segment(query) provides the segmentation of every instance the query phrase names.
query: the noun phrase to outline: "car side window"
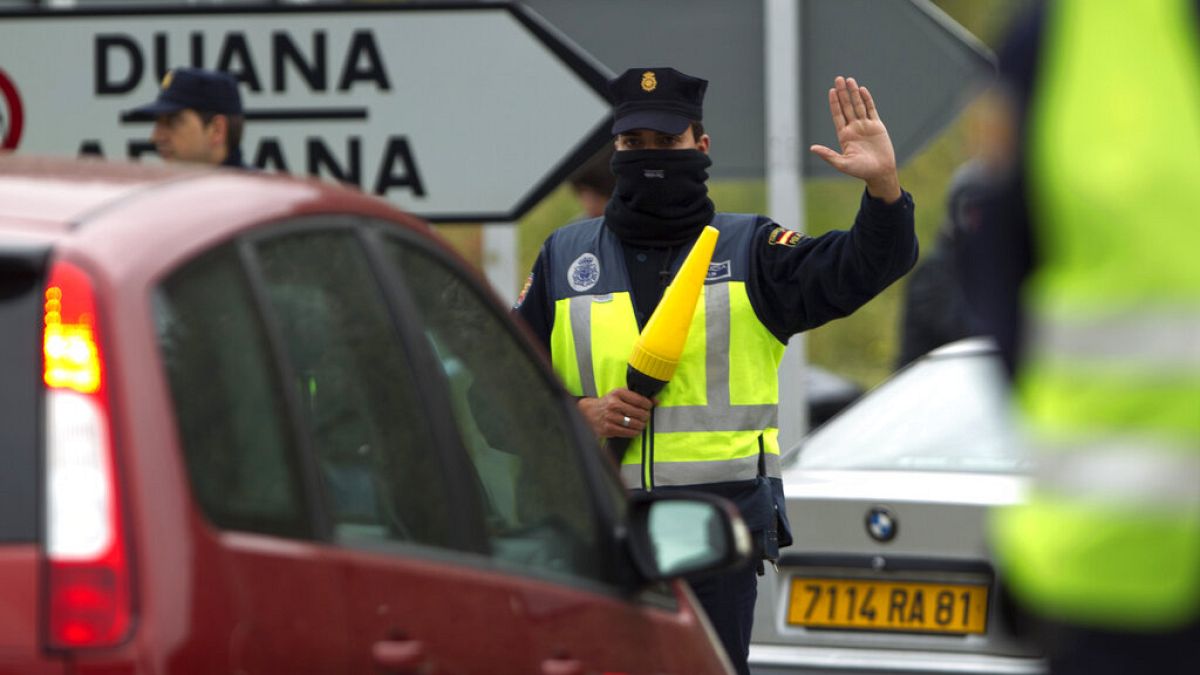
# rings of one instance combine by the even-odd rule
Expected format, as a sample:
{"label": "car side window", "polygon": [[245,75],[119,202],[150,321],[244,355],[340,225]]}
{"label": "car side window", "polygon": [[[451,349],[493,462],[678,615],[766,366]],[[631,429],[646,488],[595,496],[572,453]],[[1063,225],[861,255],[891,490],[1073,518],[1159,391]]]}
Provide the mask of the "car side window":
{"label": "car side window", "polygon": [[415,244],[388,237],[386,247],[421,313],[426,335],[450,383],[454,419],[476,474],[493,558],[520,569],[596,578],[601,575],[598,522],[579,447],[559,394],[550,387],[499,313],[452,268]]}
{"label": "car side window", "polygon": [[298,463],[288,434],[283,402],[262,326],[235,248],[227,245],[198,258],[170,276],[156,290],[152,299],[158,342],[170,387],[189,480],[197,503],[212,523],[220,528],[296,537],[311,536],[308,508],[304,505]]}
{"label": "car side window", "polygon": [[351,230],[294,233],[261,241],[256,247],[271,309],[278,324],[315,451],[318,474],[331,507],[335,537],[341,541],[404,541],[448,547],[454,539],[446,502],[446,479],[440,464],[438,448],[428,426],[419,381],[406,358],[380,286],[371,272],[365,251]]}
{"label": "car side window", "polygon": [[36,541],[38,534],[39,405],[42,389],[35,385],[41,377],[42,362],[38,355],[42,348],[42,314],[45,310],[40,270],[33,266],[10,264],[22,252],[0,249],[0,460],[5,468],[0,472],[0,543]]}

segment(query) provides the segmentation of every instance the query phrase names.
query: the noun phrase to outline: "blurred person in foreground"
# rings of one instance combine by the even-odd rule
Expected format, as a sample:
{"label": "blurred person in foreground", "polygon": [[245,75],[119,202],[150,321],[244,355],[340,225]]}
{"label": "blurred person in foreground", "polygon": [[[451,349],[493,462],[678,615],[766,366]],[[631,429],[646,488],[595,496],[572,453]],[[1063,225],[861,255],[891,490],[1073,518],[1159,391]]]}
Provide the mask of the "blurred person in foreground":
{"label": "blurred person in foreground", "polygon": [[960,166],[951,178],[946,201],[946,214],[933,245],[929,247],[917,266],[908,276],[905,287],[901,315],[900,350],[896,365],[897,370],[940,346],[968,337],[980,334],[978,324],[973,317],[961,284],[959,241],[978,228],[981,215],[980,200],[985,191],[985,169],[979,161],[970,161]]}
{"label": "blurred person in foreground", "polygon": [[244,116],[237,79],[226,73],[196,68],[176,68],[165,73],[156,100],[129,111],[134,118],[155,120],[151,138],[160,156],[168,162],[182,162],[239,168],[247,168],[243,161],[240,144],[244,125]]}
{"label": "blurred person in foreground", "polygon": [[1033,486],[1024,504],[993,513],[993,541],[1003,580],[1018,609],[1018,620],[1046,650],[1053,674],[1200,673],[1200,262],[1200,48],[1200,8],[1195,0],[1146,0],[1136,3],[1094,0],[1071,0],[1042,4],[1016,24],[1001,54],[1003,120],[986,157],[999,186],[986,200],[980,232],[968,242],[965,282],[984,327],[996,336],[1013,377],[1014,395],[1029,435],[1034,463]]}
{"label": "blurred person in foreground", "polygon": [[[850,78],[837,77],[828,97],[841,152],[817,145],[811,149],[844,174],[864,180],[865,188],[853,229],[811,238],[787,229],[760,215],[716,213],[707,189],[710,137],[702,127],[702,103],[708,82],[668,68],[629,69],[609,84],[614,104],[614,153],[611,163],[617,186],[602,216],[557,229],[545,242],[515,309],[549,352],[555,370],[578,400],[579,410],[597,438],[634,438],[620,459],[620,477],[630,490],[692,489],[728,498],[738,506],[756,542],[758,560],[738,569],[691,583],[738,673],[748,673],[747,658],[761,560],[777,560],[780,548],[791,544],[779,464],[778,423],[778,367],[789,336],[853,312],[910,269],[916,257],[912,198],[900,188],[892,144],[869,92]],[[637,338],[705,225],[712,224],[720,233],[677,371],[654,401],[627,388],[627,363]]]}

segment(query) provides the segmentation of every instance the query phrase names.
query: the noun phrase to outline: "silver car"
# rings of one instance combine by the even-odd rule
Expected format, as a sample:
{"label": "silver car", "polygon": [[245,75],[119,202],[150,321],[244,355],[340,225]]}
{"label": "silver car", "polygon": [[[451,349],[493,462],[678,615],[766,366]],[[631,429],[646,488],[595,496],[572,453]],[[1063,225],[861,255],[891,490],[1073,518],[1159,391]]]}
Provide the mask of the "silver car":
{"label": "silver car", "polygon": [[788,513],[797,543],[785,550],[777,568],[761,578],[750,657],[753,672],[759,675],[790,673],[978,673],[1028,674],[1045,672],[1045,664],[1029,645],[1014,638],[1002,618],[996,571],[988,557],[985,533],[987,509],[1020,501],[1026,486],[1027,461],[1021,457],[1010,421],[999,356],[989,342],[974,338],[941,348],[908,366],[783,454],[782,462]]}

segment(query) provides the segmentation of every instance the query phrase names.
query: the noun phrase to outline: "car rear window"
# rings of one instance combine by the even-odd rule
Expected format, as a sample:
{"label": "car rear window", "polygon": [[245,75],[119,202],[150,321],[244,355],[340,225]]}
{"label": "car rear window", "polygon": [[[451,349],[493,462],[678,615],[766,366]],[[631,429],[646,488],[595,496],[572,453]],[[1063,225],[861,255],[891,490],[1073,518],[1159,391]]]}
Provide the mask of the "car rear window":
{"label": "car rear window", "polygon": [[235,248],[226,246],[206,254],[166,279],[153,298],[159,342],[171,387],[190,483],[199,505],[216,526],[229,529],[304,538],[312,532],[283,404],[264,331]]}
{"label": "car rear window", "polygon": [[1003,375],[997,356],[991,353],[975,353],[922,359],[873,391],[804,440],[799,451],[799,466],[812,469],[853,469],[1009,473],[1025,471],[1026,463],[1012,426]]}
{"label": "car rear window", "polygon": [[34,541],[37,537],[38,435],[40,376],[41,285],[45,251],[6,248],[0,243],[0,467],[0,544]]}

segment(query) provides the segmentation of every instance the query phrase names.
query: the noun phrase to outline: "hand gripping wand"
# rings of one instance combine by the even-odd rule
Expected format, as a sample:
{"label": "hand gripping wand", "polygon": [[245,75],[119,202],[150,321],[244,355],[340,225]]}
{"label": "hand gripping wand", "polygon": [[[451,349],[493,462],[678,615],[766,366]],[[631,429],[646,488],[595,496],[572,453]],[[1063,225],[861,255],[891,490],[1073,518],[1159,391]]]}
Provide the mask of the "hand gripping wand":
{"label": "hand gripping wand", "polygon": [[[719,232],[714,228],[706,225],[688,254],[675,278],[666,289],[662,298],[636,342],[627,367],[627,388],[650,399],[659,392],[673,376],[684,348],[698,299],[702,291]],[[608,438],[607,446],[619,464],[631,438]]]}

